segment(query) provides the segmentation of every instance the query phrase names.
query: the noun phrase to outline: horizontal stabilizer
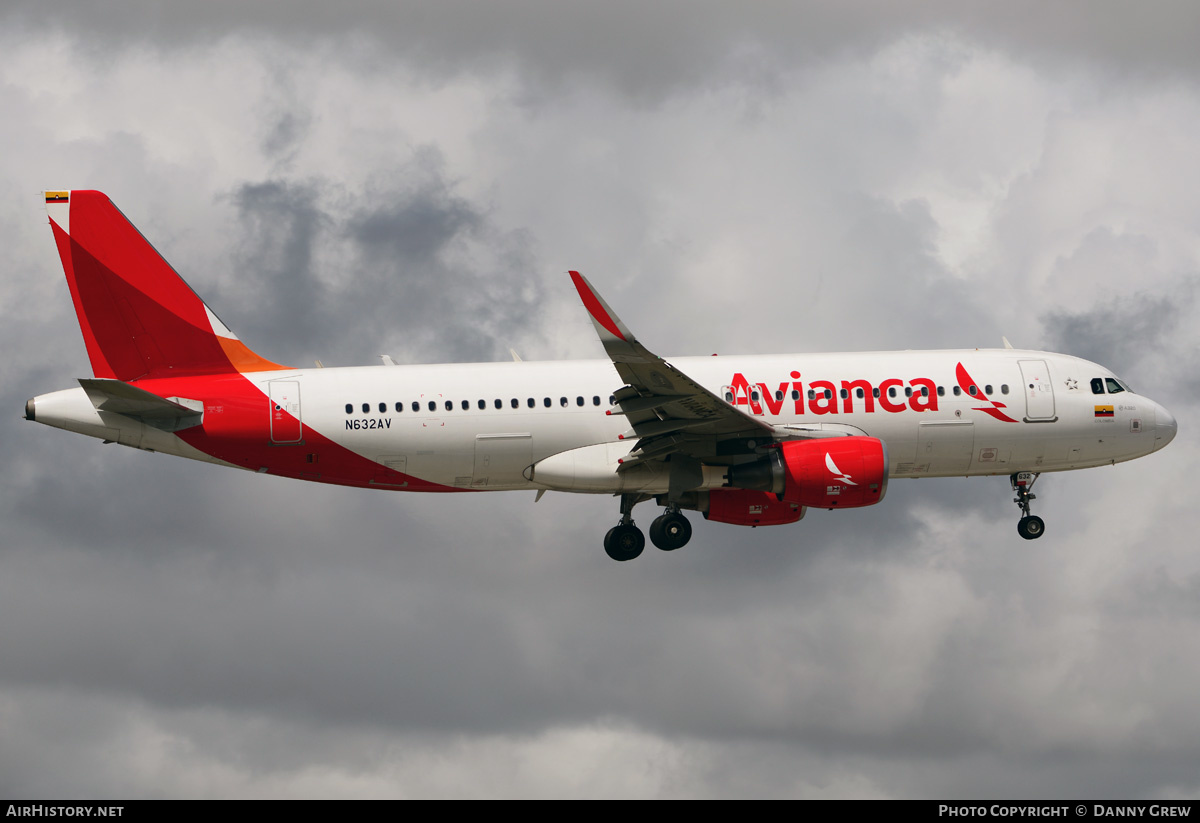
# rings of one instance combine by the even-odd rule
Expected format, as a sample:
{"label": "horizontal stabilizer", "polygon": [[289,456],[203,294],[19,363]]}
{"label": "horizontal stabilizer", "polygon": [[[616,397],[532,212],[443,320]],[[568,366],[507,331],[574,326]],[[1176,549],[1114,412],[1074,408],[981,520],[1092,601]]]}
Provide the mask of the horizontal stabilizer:
{"label": "horizontal stabilizer", "polygon": [[91,378],[80,378],[79,382],[95,408],[100,411],[124,415],[164,431],[174,432],[200,425],[203,418],[203,402],[179,397],[163,398],[132,385],[118,380]]}

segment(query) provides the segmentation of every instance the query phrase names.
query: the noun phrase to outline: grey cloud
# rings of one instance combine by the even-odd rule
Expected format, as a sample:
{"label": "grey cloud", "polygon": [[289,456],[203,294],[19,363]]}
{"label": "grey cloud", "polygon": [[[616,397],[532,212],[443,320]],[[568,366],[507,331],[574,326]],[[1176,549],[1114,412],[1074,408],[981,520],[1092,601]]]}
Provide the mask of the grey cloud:
{"label": "grey cloud", "polygon": [[302,139],[310,125],[310,118],[307,113],[291,109],[282,112],[277,116],[264,137],[262,143],[264,153],[270,156],[277,156],[285,160],[295,147]]}
{"label": "grey cloud", "polygon": [[321,2],[247,5],[224,0],[165,9],[146,0],[127,0],[98,7],[89,3],[47,5],[26,0],[6,4],[9,21],[28,28],[60,28],[81,37],[81,46],[102,53],[115,45],[166,49],[193,46],[232,36],[264,36],[302,44],[337,42],[340,49],[359,51],[370,42],[378,55],[395,55],[432,77],[491,72],[510,65],[519,68],[531,88],[567,88],[567,83],[599,79],[635,97],[653,99],[673,89],[727,82],[731,75],[769,86],[787,71],[837,58],[863,57],[880,45],[913,33],[939,29],[1049,65],[1099,65],[1112,79],[1195,75],[1200,65],[1190,36],[1198,20],[1194,4],[1178,0],[1135,9],[1121,2],[1045,4],[1022,2],[999,6],[950,2],[835,4],[816,2],[733,7],[726,3],[536,3],[445,2],[435,5],[366,0],[334,6]]}
{"label": "grey cloud", "polygon": [[1147,348],[1157,347],[1178,321],[1184,310],[1173,297],[1136,293],[1127,297],[1116,299],[1087,311],[1072,313],[1053,313],[1046,316],[1044,322],[1056,350],[1071,353],[1091,361],[1108,365],[1119,373],[1129,373],[1147,353]]}
{"label": "grey cloud", "polygon": [[[298,351],[331,365],[369,365],[382,352],[408,362],[484,361],[503,357],[512,334],[539,308],[541,297],[533,239],[524,230],[500,230],[484,210],[454,193],[435,150],[419,151],[410,166],[383,175],[363,192],[350,193],[325,181],[296,182],[276,180],[240,186],[231,196],[245,233],[230,267],[241,274],[241,288],[250,293],[231,305],[243,305],[235,330],[244,322],[269,341],[276,358],[285,360]],[[313,259],[316,247],[327,248],[320,261]]]}
{"label": "grey cloud", "polygon": [[986,299],[973,281],[954,276],[936,256],[934,241],[938,229],[926,203],[915,199],[898,203],[861,196],[851,205],[853,221],[846,225],[837,254],[838,269],[819,272],[818,291],[805,309],[813,314],[837,318],[840,322],[828,324],[825,331],[843,338],[822,340],[822,349],[956,348],[997,345],[1001,339],[994,315],[984,305]]}
{"label": "grey cloud", "polygon": [[[1042,318],[1052,348],[1107,366],[1124,379],[1133,381],[1133,390],[1148,394],[1171,407],[1193,403],[1200,398],[1200,378],[1190,364],[1189,351],[1195,344],[1187,333],[1195,326],[1195,278],[1187,277],[1157,291],[1142,290],[1074,312],[1053,312]],[[1163,357],[1164,352],[1175,352],[1176,356]]]}
{"label": "grey cloud", "polygon": [[[299,335],[316,336],[316,343],[326,342],[320,336],[338,333],[326,321],[329,315],[321,308],[329,298],[313,259],[315,247],[322,242],[321,234],[329,230],[333,220],[320,209],[316,183],[294,184],[273,181],[242,185],[232,196],[246,234],[239,256],[232,264],[245,286],[253,290],[251,297],[237,302],[252,308],[256,318],[256,332],[268,334],[272,346],[296,345]],[[223,311],[219,301],[214,303],[217,313]]]}

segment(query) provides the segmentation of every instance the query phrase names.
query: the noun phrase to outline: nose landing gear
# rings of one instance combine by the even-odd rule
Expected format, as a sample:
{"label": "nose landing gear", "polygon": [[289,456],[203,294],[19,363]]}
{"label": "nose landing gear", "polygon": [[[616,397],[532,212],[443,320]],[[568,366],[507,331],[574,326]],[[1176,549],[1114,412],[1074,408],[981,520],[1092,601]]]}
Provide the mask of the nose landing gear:
{"label": "nose landing gear", "polygon": [[1020,508],[1023,515],[1018,523],[1017,530],[1022,538],[1029,540],[1041,537],[1045,530],[1044,521],[1039,517],[1030,514],[1030,502],[1037,496],[1029,493],[1040,474],[1032,472],[1019,472],[1010,476],[1010,483],[1017,496],[1013,500]]}

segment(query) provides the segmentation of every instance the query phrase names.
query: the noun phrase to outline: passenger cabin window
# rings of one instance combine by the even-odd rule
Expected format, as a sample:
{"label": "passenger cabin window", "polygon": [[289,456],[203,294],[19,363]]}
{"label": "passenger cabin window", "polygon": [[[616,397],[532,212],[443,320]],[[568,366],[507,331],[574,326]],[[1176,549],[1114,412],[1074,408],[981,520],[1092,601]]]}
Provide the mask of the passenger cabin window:
{"label": "passenger cabin window", "polygon": [[346,414],[352,414],[353,412],[353,405],[351,404],[346,404],[345,406],[345,410]]}
{"label": "passenger cabin window", "polygon": [[567,407],[569,403],[568,398],[566,397],[561,397],[560,400],[560,405],[563,407]]}
{"label": "passenger cabin window", "polygon": [[1002,384],[1000,388],[1001,388],[1001,393],[1005,395],[1009,394],[1009,388],[1008,384]]}
{"label": "passenger cabin window", "polygon": [[775,397],[776,401],[783,401],[784,392],[778,389],[775,393]]}
{"label": "passenger cabin window", "polygon": [[986,386],[985,384],[985,393],[989,395],[993,393],[993,388],[991,384],[987,384]]}
{"label": "passenger cabin window", "polygon": [[733,402],[733,393],[731,392],[726,392],[725,394],[725,398],[726,402],[731,403]]}
{"label": "passenger cabin window", "polygon": [[860,387],[855,389],[855,394],[858,399],[864,399],[865,395],[864,389]]}
{"label": "passenger cabin window", "polygon": [[911,387],[905,387],[905,396],[907,397],[911,397],[913,393]]}
{"label": "passenger cabin window", "polygon": [[362,412],[365,414],[370,412],[370,405],[367,403],[363,403],[362,406]]}
{"label": "passenger cabin window", "polygon": [[755,402],[759,401],[760,397],[760,395],[758,391],[752,391],[751,398]]}
{"label": "passenger cabin window", "polygon": [[945,392],[945,391],[944,387],[939,385],[936,390],[938,396],[940,397],[944,396]]}
{"label": "passenger cabin window", "polygon": [[418,401],[413,401],[411,405],[412,407],[412,411],[415,412],[419,412],[420,408],[419,403]]}
{"label": "passenger cabin window", "polygon": [[534,397],[528,397],[527,400],[527,406],[530,408],[535,408],[536,402]]}
{"label": "passenger cabin window", "polygon": [[519,400],[516,398],[512,398],[511,401],[511,406],[514,410],[515,409],[519,408]]}
{"label": "passenger cabin window", "polygon": [[463,411],[469,410],[470,406],[470,402],[465,399],[461,401],[461,407]]}
{"label": "passenger cabin window", "polygon": [[430,412],[436,412],[436,401],[428,401],[428,408]]}
{"label": "passenger cabin window", "polygon": [[596,406],[600,406],[600,397],[598,396],[593,396],[593,405]]}
{"label": "passenger cabin window", "polygon": [[889,397],[893,398],[897,396],[897,391],[894,385],[893,387],[889,387],[888,392]]}
{"label": "passenger cabin window", "polygon": [[503,403],[499,397],[494,400],[494,407],[497,409],[502,409]]}
{"label": "passenger cabin window", "polygon": [[952,391],[954,396],[960,396],[962,392],[961,388],[958,386],[954,386]]}
{"label": "passenger cabin window", "polygon": [[978,388],[974,385],[970,385],[968,391],[971,396],[976,396],[978,393]]}
{"label": "passenger cabin window", "polygon": [[808,393],[808,398],[810,401],[815,400],[816,394],[815,390],[809,388]]}
{"label": "passenger cabin window", "polygon": [[848,398],[849,394],[848,390],[844,388],[843,387],[840,391],[840,396],[843,400],[844,399]]}
{"label": "passenger cabin window", "polygon": [[1125,388],[1116,380],[1112,378],[1106,378],[1106,382],[1108,390],[1108,393],[1113,394],[1124,392]]}
{"label": "passenger cabin window", "polygon": [[478,399],[477,406],[479,410],[485,410],[487,405],[485,399]]}
{"label": "passenger cabin window", "polygon": [[380,402],[378,405],[379,411],[381,414],[387,412],[387,404],[384,402]]}
{"label": "passenger cabin window", "polygon": [[800,399],[800,394],[799,390],[793,389],[791,393],[791,399],[795,401]]}
{"label": "passenger cabin window", "polygon": [[398,401],[397,401],[394,406],[396,413],[403,413],[403,403]]}
{"label": "passenger cabin window", "polygon": [[453,401],[448,400],[444,401],[445,411],[452,411],[454,406]]}
{"label": "passenger cabin window", "polygon": [[872,394],[874,398],[879,398],[880,396],[880,389],[877,387],[873,387],[872,390]]}
{"label": "passenger cabin window", "polygon": [[576,405],[579,407],[583,407],[585,404],[585,400],[583,396],[577,396],[576,401]]}
{"label": "passenger cabin window", "polygon": [[547,408],[551,407],[552,403],[551,398],[549,397],[545,397],[544,400],[544,406]]}

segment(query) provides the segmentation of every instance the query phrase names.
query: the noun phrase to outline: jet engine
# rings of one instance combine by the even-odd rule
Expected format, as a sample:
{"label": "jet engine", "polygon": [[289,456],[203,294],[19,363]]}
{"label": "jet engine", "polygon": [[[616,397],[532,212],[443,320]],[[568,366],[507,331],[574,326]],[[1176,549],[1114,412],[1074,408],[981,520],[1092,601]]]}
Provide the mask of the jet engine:
{"label": "jet engine", "polygon": [[776,495],[780,501],[824,509],[865,507],[880,502],[886,493],[888,470],[886,447],[880,439],[862,436],[784,441],[763,460],[731,468],[728,474],[728,485],[733,488],[766,492]]}

